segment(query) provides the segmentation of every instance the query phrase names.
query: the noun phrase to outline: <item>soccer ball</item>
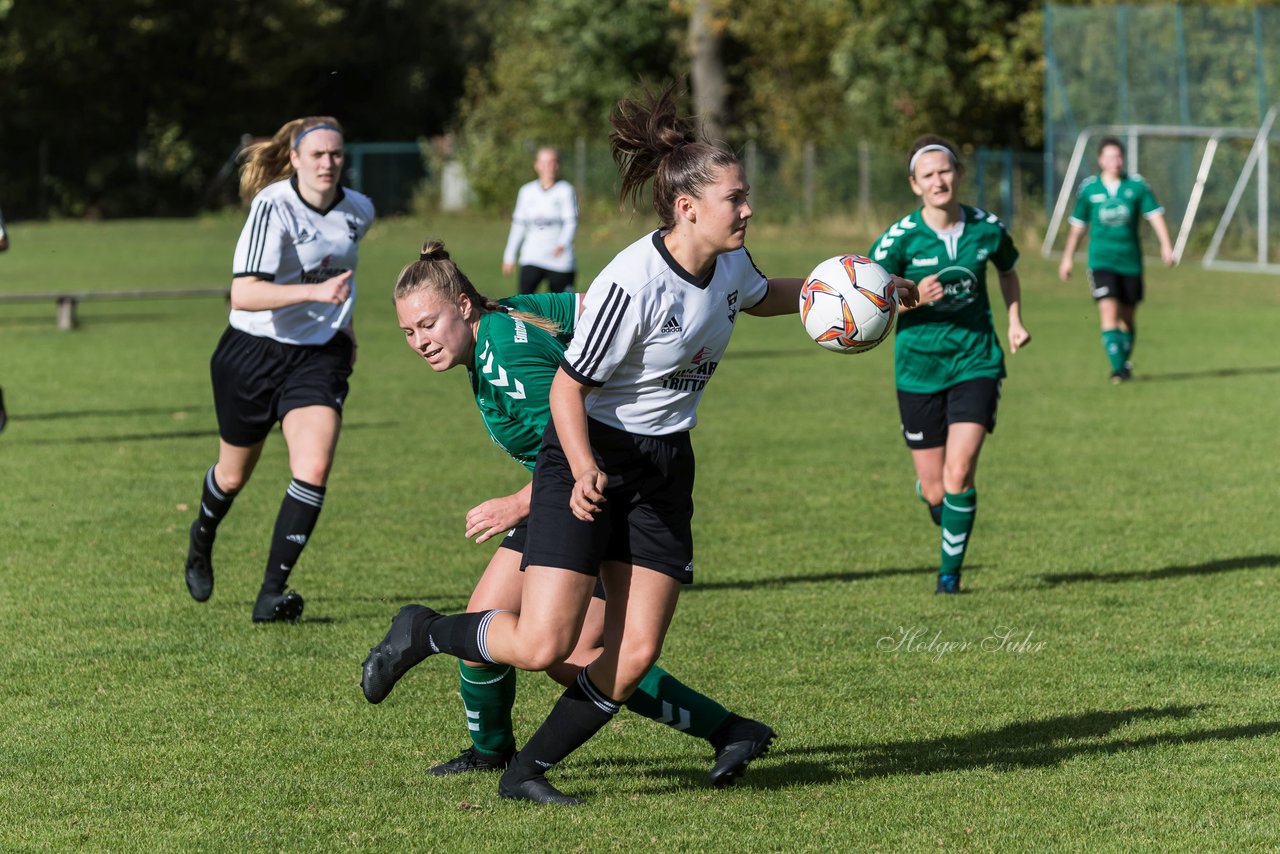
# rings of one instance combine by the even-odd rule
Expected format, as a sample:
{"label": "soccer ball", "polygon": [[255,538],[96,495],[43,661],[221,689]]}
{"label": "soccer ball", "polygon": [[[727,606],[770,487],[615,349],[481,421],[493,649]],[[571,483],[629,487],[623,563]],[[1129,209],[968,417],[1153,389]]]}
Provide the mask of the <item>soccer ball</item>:
{"label": "soccer ball", "polygon": [[806,280],[800,292],[799,304],[801,319],[809,336],[822,347],[839,353],[860,353],[874,348],[888,336],[893,328],[898,309],[896,290],[889,275],[880,265],[865,257],[854,255],[845,255],[828,259],[818,264]]}

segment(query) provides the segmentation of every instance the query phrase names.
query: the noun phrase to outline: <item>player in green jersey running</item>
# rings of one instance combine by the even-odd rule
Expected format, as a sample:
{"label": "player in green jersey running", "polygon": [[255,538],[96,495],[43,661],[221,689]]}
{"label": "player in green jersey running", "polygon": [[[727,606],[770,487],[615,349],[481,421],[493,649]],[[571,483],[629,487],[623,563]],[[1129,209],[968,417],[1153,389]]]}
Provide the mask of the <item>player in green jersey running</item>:
{"label": "player in green jersey running", "polygon": [[919,282],[919,305],[900,314],[895,337],[895,375],[903,433],[917,472],[917,491],[941,531],[941,557],[936,593],[960,593],[960,573],[976,514],[975,470],[986,434],[994,430],[1001,380],[1006,376],[1003,352],[994,325],[986,281],[986,265],[994,265],[1007,310],[1009,347],[1014,353],[1031,341],[1022,321],[1020,281],[1014,267],[1019,254],[1004,226],[994,215],[959,202],[957,186],[964,173],[952,143],[931,134],[917,139],[909,151],[908,170],[909,184],[923,206],[896,222],[876,241],[869,254],[890,273]]}
{"label": "player in green jersey running", "polygon": [[[517,296],[495,301],[480,295],[438,241],[427,241],[417,262],[405,266],[395,286],[395,306],[406,341],[437,373],[465,365],[486,430],[497,445],[532,472],[548,417],[550,387],[574,330],[579,309],[578,296],[574,292]],[[774,733],[767,725],[739,716],[683,684],[655,664],[625,705],[634,712],[711,742],[716,759],[708,778],[713,785],[729,785],[767,747]],[[454,759],[430,769],[436,775],[505,768],[516,749],[511,717],[515,696],[515,669],[508,665],[459,660],[461,691],[473,744]],[[520,612],[525,577],[520,568],[531,495],[531,483],[516,493],[482,502],[467,513],[465,535],[479,543],[508,531],[474,589],[467,610]],[[590,603],[577,645],[567,660],[546,672],[563,685],[572,685],[580,669],[600,654],[605,610],[599,595]],[[386,694],[370,696],[366,682],[366,699],[379,703]]]}
{"label": "player in green jersey running", "polygon": [[1060,280],[1068,282],[1073,270],[1073,256],[1087,227],[1089,233],[1088,274],[1092,295],[1099,309],[1102,343],[1111,367],[1111,382],[1120,383],[1131,379],[1132,365],[1131,359],[1136,333],[1135,314],[1144,292],[1142,251],[1140,240],[1140,217],[1147,219],[1158,237],[1162,262],[1171,267],[1176,261],[1163,211],[1150,188],[1140,175],[1124,173],[1125,151],[1119,139],[1108,137],[1100,141],[1098,153],[1099,175],[1086,178],[1080,186],[1059,271]]}

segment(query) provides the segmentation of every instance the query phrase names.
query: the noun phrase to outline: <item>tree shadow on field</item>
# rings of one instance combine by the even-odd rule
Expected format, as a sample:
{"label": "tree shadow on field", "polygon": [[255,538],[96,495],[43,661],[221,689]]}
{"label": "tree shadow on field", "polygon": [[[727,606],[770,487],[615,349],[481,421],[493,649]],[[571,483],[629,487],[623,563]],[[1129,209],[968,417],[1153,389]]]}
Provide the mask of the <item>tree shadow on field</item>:
{"label": "tree shadow on field", "polygon": [[1178,381],[1218,378],[1227,378],[1239,376],[1276,374],[1280,373],[1280,366],[1256,366],[1250,367],[1212,369],[1200,371],[1173,372],[1161,374],[1139,374],[1134,377],[1134,381],[1145,382]]}
{"label": "tree shadow on field", "polygon": [[38,412],[10,414],[9,419],[14,422],[58,420],[94,417],[92,418],[125,417],[143,415],[171,415],[181,412],[189,413],[207,410],[213,408],[210,402],[187,406],[141,407],[118,409],[91,409],[68,411]]}
{"label": "tree shadow on field", "polygon": [[[937,573],[937,566],[922,566],[906,568],[886,568],[871,570],[858,570],[800,575],[782,575],[765,578],[703,582],[695,581],[684,593],[694,593],[705,590],[746,590],[784,586],[795,584],[854,581],[909,575],[932,575]],[[972,571],[979,569],[980,565],[976,564],[965,569]]]}
{"label": "tree shadow on field", "polygon": [[[19,436],[11,440],[6,437],[6,444],[36,445],[40,446],[74,444],[110,444],[154,441],[156,440],[219,437],[218,429],[204,429],[157,431],[146,433],[76,436],[45,439],[26,439]],[[366,422],[343,425],[343,432],[365,429],[381,429],[399,426],[399,421],[384,421],[382,422]]]}
{"label": "tree shadow on field", "polygon": [[[836,743],[787,749],[785,732],[781,732],[770,753],[755,763],[737,786],[758,789],[777,789],[901,775],[921,775],[982,769],[1000,771],[1055,767],[1078,757],[1100,756],[1147,749],[1280,735],[1280,720],[1183,732],[1169,732],[1131,738],[1111,738],[1113,731],[1137,722],[1187,719],[1200,709],[1196,705],[1107,711],[1094,711],[1017,723],[975,733],[931,739],[864,744]],[[672,793],[702,784],[703,774],[686,766],[667,765],[673,758],[632,758],[622,760],[614,758],[594,760],[595,766],[618,768],[618,776],[654,778],[656,786],[643,790],[646,795]]]}
{"label": "tree shadow on field", "polygon": [[1132,581],[1154,581],[1181,577],[1205,575],[1241,570],[1270,567],[1280,567],[1280,553],[1219,559],[1199,564],[1181,565],[1172,565],[1157,569],[1125,571],[1112,573],[1099,573],[1089,572],[1040,575],[1040,580],[1046,585],[1057,585],[1081,582],[1091,582],[1114,583]]}

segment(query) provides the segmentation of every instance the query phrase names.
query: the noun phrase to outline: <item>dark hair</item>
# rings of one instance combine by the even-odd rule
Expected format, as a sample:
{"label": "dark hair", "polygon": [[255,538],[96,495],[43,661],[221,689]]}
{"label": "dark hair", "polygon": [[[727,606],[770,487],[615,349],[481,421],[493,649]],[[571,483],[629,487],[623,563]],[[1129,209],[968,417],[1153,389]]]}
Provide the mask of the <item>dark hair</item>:
{"label": "dark hair", "polygon": [[407,264],[401,271],[394,286],[393,303],[417,292],[428,291],[447,302],[456,302],[459,296],[465,296],[478,312],[504,312],[556,335],[561,331],[558,325],[546,318],[524,312],[510,311],[491,298],[480,294],[468,278],[450,257],[442,241],[438,239],[428,239],[422,244],[419,260]]}
{"label": "dark hair", "polygon": [[1100,156],[1106,147],[1113,146],[1119,149],[1122,157],[1126,155],[1125,147],[1118,137],[1108,136],[1100,139],[1096,153]]}
{"label": "dark hair", "polygon": [[700,198],[705,188],[715,181],[721,169],[739,164],[737,158],[724,148],[699,139],[691,120],[678,114],[677,101],[681,93],[680,81],[674,81],[658,92],[646,89],[639,98],[619,100],[610,117],[612,155],[620,174],[619,200],[624,206],[629,198],[633,206],[637,203],[646,182],[653,178],[653,205],[662,226],[670,230],[675,224],[674,207],[676,199],[683,194]]}
{"label": "dark hair", "polygon": [[908,152],[908,174],[913,176],[914,163],[917,153],[930,146],[939,146],[945,149],[949,155],[952,165],[963,170],[963,165],[959,159],[955,145],[950,140],[935,134],[926,134],[916,138],[911,145]]}

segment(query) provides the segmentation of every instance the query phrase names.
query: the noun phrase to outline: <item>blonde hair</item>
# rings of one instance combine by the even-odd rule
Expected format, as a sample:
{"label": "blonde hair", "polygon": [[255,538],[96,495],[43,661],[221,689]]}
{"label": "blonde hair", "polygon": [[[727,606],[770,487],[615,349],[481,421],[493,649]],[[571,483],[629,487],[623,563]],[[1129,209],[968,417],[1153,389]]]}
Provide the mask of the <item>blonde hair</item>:
{"label": "blonde hair", "polygon": [[243,163],[240,178],[240,196],[247,203],[268,185],[292,176],[294,172],[289,155],[305,132],[321,126],[327,126],[342,134],[343,130],[337,119],[329,116],[311,116],[290,121],[283,125],[270,139],[246,145],[241,156]]}
{"label": "blonde hair", "polygon": [[620,172],[619,202],[625,205],[629,198],[633,205],[637,202],[647,181],[653,179],[653,205],[662,226],[670,230],[675,224],[675,201],[681,194],[701,198],[704,190],[714,182],[723,168],[736,166],[739,162],[733,154],[718,146],[699,139],[691,120],[680,115],[677,105],[681,84],[676,80],[657,93],[648,89],[637,99],[625,99],[618,102],[609,119],[613,129],[610,138],[613,158]]}
{"label": "blonde hair", "polygon": [[465,296],[478,312],[503,312],[554,335],[559,335],[562,331],[556,323],[547,318],[525,312],[509,310],[491,298],[480,294],[450,256],[440,239],[427,239],[422,245],[419,259],[404,266],[394,286],[393,301],[397,302],[415,293],[425,291],[445,302],[456,303],[460,296]]}

